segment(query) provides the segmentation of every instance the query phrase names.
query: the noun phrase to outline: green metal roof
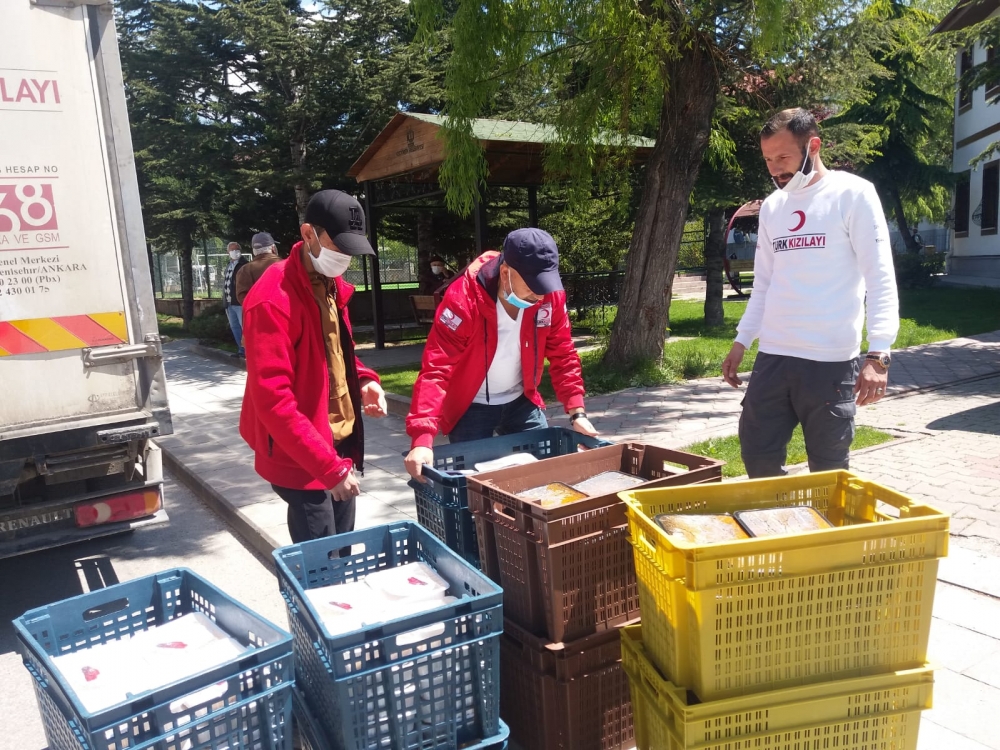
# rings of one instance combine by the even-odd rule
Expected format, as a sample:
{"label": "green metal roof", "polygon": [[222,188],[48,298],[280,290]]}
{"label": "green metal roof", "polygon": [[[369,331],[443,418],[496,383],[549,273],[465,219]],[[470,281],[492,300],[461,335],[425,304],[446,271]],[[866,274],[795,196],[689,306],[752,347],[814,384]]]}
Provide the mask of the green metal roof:
{"label": "green metal roof", "polygon": [[[479,141],[505,141],[513,143],[557,143],[559,139],[556,128],[552,126],[527,122],[485,119],[474,119],[472,123],[473,135]],[[404,112],[406,116],[439,126],[445,126],[446,116]],[[653,148],[656,142],[652,139],[636,136],[631,136],[631,145],[638,148]],[[603,144],[610,144],[616,140],[609,134],[598,141]]]}

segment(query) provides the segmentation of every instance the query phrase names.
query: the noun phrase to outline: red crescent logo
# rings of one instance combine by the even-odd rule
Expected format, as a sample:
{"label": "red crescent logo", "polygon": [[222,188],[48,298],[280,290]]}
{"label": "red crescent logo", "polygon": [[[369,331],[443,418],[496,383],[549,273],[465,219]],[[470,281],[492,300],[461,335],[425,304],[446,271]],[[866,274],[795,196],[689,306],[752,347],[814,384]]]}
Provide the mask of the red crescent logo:
{"label": "red crescent logo", "polygon": [[788,231],[794,232],[798,231],[804,226],[806,219],[804,212],[800,210],[793,211],[793,214],[799,216],[799,222],[793,227]]}

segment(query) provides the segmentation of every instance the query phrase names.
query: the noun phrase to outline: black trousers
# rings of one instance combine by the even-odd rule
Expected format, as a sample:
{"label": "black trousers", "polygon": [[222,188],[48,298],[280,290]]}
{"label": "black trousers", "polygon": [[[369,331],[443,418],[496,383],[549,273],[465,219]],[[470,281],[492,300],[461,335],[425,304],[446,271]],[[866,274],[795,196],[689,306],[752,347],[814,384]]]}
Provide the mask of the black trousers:
{"label": "black trousers", "polygon": [[854,419],[856,412],[853,389],[860,371],[860,358],[842,362],[822,362],[786,356],[758,353],[743,404],[739,427],[742,458],[750,478],[784,475],[788,444],[797,423],[802,425],[810,471],[849,469],[849,450],[854,437]]}
{"label": "black trousers", "polygon": [[355,526],[356,504],[356,496],[341,502],[334,501],[329,491],[290,489],[271,484],[272,488],[288,504],[287,523],[292,542],[297,543],[353,531]]}

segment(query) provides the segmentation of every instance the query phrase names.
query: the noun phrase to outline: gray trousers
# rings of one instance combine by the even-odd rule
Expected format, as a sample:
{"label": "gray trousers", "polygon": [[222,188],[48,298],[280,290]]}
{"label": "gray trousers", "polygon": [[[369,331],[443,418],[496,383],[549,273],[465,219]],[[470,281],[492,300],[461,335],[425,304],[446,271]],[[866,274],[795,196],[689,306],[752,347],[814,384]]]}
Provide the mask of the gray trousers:
{"label": "gray trousers", "polygon": [[758,478],[784,475],[788,444],[797,423],[802,425],[810,471],[823,471],[849,468],[849,449],[854,437],[854,419],[856,412],[853,389],[860,371],[860,357],[844,362],[822,362],[792,357],[758,353],[745,397],[739,427],[742,456],[749,478]]}

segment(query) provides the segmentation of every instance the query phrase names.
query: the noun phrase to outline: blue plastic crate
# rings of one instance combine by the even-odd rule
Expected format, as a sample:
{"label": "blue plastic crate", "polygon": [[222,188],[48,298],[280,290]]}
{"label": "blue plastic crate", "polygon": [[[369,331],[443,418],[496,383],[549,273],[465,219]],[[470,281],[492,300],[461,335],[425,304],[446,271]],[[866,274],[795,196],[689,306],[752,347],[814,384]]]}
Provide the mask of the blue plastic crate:
{"label": "blue plastic crate", "polygon": [[[499,637],[503,627],[501,589],[416,522],[400,522],[289,546],[274,551],[281,590],[287,605],[294,638],[297,682],[313,715],[323,731],[332,750],[424,750],[498,744],[492,740],[499,735]],[[331,636],[304,595],[307,589],[360,580],[371,572],[419,561],[428,562],[450,585],[450,593],[461,598],[453,604],[346,634]],[[353,553],[338,558],[338,551],[350,547]],[[414,639],[413,631],[433,627]]]}
{"label": "blue plastic crate", "polygon": [[[321,729],[313,715],[300,691],[296,689],[293,693],[293,709],[301,750],[331,750]],[[462,748],[462,750],[507,750],[510,730],[502,720],[499,722],[500,732],[495,736],[478,744]]]}
{"label": "blue plastic crate", "polygon": [[[13,622],[26,668],[32,675],[47,741],[52,750],[291,750],[291,691],[293,686],[292,637],[187,569],[174,569],[102,589],[29,611]],[[121,638],[193,612],[202,612],[242,644],[256,647],[242,656],[182,681],[131,697],[128,701],[95,713],[87,713],[50,658]],[[182,697],[190,707],[170,709]]]}
{"label": "blue plastic crate", "polygon": [[479,557],[479,546],[474,517],[467,508],[451,508],[438,503],[437,487],[431,482],[424,484],[411,479],[408,483],[415,493],[415,502],[418,522],[423,525],[451,549],[477,568],[481,568]]}
{"label": "blue plastic crate", "polygon": [[516,453],[528,452],[540,459],[569,454],[579,450],[611,445],[607,441],[588,437],[569,429],[554,427],[471,441],[434,447],[434,467],[424,466],[422,474],[429,482],[423,483],[411,480],[408,485],[414,490],[418,521],[465,559],[479,566],[479,547],[474,519],[467,509],[467,481],[464,475],[456,472],[473,469],[476,463],[492,460]]}

